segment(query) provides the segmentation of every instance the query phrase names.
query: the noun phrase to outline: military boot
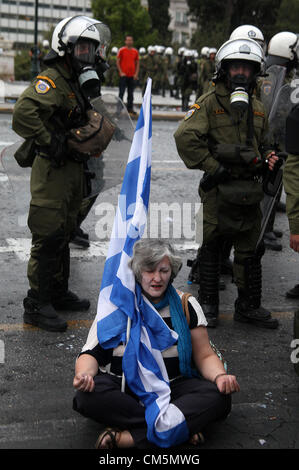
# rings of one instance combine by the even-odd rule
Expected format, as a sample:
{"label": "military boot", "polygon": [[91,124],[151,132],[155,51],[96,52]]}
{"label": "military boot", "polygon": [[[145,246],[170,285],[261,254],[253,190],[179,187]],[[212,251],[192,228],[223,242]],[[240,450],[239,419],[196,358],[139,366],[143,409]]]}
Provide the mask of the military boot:
{"label": "military boot", "polygon": [[90,245],[89,241],[89,237],[88,233],[84,232],[81,227],[77,227],[73,234],[72,233],[71,242],[74,244],[83,248],[89,248]]}
{"label": "military boot", "polygon": [[220,260],[219,252],[216,246],[211,250],[205,245],[203,245],[200,251],[199,262],[199,284],[198,299],[208,323],[207,327],[216,327],[218,323],[219,307],[219,282]]}
{"label": "military boot", "polygon": [[45,249],[38,259],[38,269],[37,276],[38,288],[37,290],[29,289],[27,296],[23,301],[24,309],[24,323],[31,324],[47,331],[62,332],[67,329],[67,323],[59,317],[51,302],[51,292],[54,272],[57,260],[49,250],[49,248],[53,247],[49,242],[48,246],[45,242]]}
{"label": "military boot", "polygon": [[24,323],[33,325],[45,330],[53,332],[62,332],[66,331],[67,327],[67,322],[60,318],[51,303],[41,301],[36,298],[28,291],[28,296],[23,300],[24,310],[25,308],[23,319],[24,319]]}
{"label": "military boot", "polygon": [[235,309],[234,320],[237,321],[247,323],[251,323],[257,326],[270,329],[276,329],[279,325],[278,320],[271,317],[271,312],[261,306],[262,279],[261,258],[258,256],[254,256],[246,259],[244,264],[245,274],[245,288],[243,289],[238,288],[238,297],[235,302]]}
{"label": "military boot", "polygon": [[264,243],[266,248],[271,250],[274,251],[281,251],[282,249],[282,244],[278,242],[277,237],[273,231],[269,232],[266,232],[264,235]]}
{"label": "military boot", "polygon": [[76,294],[69,290],[65,291],[66,292],[59,291],[54,294],[52,298],[52,303],[55,309],[65,311],[63,310],[76,311],[88,310],[90,306],[90,300],[83,298],[84,299],[79,298]]}

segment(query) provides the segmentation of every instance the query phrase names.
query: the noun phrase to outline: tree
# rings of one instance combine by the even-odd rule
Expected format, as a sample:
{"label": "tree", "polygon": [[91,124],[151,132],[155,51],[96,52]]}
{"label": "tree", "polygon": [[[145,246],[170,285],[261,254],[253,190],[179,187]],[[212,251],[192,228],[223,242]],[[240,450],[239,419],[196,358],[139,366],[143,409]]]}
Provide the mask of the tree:
{"label": "tree", "polygon": [[251,24],[259,27],[262,31],[267,41],[274,34],[276,20],[279,14],[280,6],[282,0],[248,0],[245,2],[242,0],[228,0],[224,2],[220,0],[188,0],[189,9],[191,14],[198,20],[199,27],[193,38],[193,44],[197,46],[209,45],[218,47],[229,38],[232,31],[241,24]]}
{"label": "tree", "polygon": [[124,39],[126,35],[132,35],[134,39],[134,43],[136,48],[143,46],[145,47],[150,44],[157,42],[158,32],[152,29],[151,19],[147,10],[141,5],[140,0],[126,0],[125,2],[122,0],[92,0],[92,8],[95,19],[98,19],[108,25],[111,31],[113,45],[120,47],[124,44]]}
{"label": "tree", "polygon": [[159,43],[165,45],[171,41],[171,33],[168,28],[170,22],[169,7],[169,0],[148,0],[148,11],[151,18],[152,26],[152,31],[159,31]]}
{"label": "tree", "polygon": [[298,33],[299,27],[298,23],[299,11],[299,0],[282,0],[279,11],[277,16],[277,20],[275,26],[275,33],[282,31],[288,31]]}

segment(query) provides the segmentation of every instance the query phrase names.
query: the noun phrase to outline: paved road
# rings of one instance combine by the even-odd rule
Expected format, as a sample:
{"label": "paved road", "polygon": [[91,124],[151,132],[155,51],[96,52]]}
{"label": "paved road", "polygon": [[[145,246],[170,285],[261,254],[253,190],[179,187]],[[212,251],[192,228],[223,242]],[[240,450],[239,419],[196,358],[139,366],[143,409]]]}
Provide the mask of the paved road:
{"label": "paved road", "polygon": [[[27,289],[26,266],[30,234],[26,228],[18,226],[13,192],[4,174],[0,172],[0,270],[1,274],[0,293],[0,338],[5,354],[4,363],[0,364],[0,449],[35,448],[89,449],[93,446],[100,428],[97,424],[78,415],[72,409],[72,381],[76,356],[85,342],[90,324],[95,315],[100,281],[103,270],[108,237],[99,239],[99,228],[104,232],[103,211],[104,204],[116,204],[119,187],[102,194],[84,224],[84,228],[89,232],[92,243],[90,251],[72,250],[71,283],[72,290],[91,298],[90,312],[78,313],[64,313],[63,317],[69,321],[69,328],[64,334],[51,333],[24,326],[22,322],[22,300]],[[221,319],[219,327],[210,333],[211,338],[223,352],[228,362],[230,371],[237,375],[242,391],[233,397],[233,410],[226,422],[213,427],[208,434],[204,449],[290,449],[299,448],[299,379],[295,374],[290,360],[291,350],[293,312],[298,306],[299,302],[286,299],[283,293],[298,281],[299,258],[288,246],[288,226],[285,214],[278,214],[276,226],[284,231],[282,253],[266,252],[263,261],[264,283],[264,305],[272,309],[280,322],[280,328],[274,332],[234,323],[232,318],[233,304],[236,294],[235,285],[226,277],[226,290],[221,293]],[[186,170],[176,152],[173,137],[177,124],[172,122],[154,122],[153,127],[153,166],[151,192],[151,204],[178,202],[173,213],[155,214],[151,220],[152,231],[159,229],[162,220],[165,231],[168,223],[184,261],[184,265],[175,283],[179,289],[196,293],[197,287],[186,283],[188,272],[186,259],[195,255],[194,228],[190,226],[190,234],[183,232],[183,203],[194,214],[200,172]],[[2,115],[0,119],[0,142],[14,142],[17,138],[10,128],[10,119]]]}

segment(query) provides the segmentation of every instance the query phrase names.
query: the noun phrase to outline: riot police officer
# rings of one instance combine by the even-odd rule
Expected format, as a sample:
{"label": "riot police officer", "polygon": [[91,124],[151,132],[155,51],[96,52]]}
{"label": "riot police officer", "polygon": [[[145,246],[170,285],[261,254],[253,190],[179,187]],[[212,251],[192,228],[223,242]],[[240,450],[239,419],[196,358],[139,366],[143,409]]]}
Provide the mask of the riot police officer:
{"label": "riot police officer", "polygon": [[[298,63],[297,50],[298,38],[296,34],[292,32],[284,31],[273,36],[269,42],[267,51],[266,62],[267,71],[272,66],[276,65],[282,68],[285,68],[285,77],[283,85],[290,84],[295,75],[296,70]],[[264,241],[266,248],[275,251],[282,251],[282,245],[278,239],[282,236],[282,232],[275,230],[274,225],[276,213],[279,210],[285,212],[284,204],[280,201],[282,192],[282,186],[276,198],[265,232]],[[264,87],[268,86],[267,76],[261,84],[261,95]],[[276,120],[279,121],[286,121],[279,115],[283,113],[278,108]],[[283,151],[284,142],[276,142],[275,144],[278,146],[280,151]]]}
{"label": "riot police officer", "polygon": [[192,93],[197,91],[198,83],[198,66],[196,60],[195,62],[194,53],[192,50],[186,49],[184,52],[184,58],[182,63],[180,67],[180,71],[182,83],[181,85],[182,107],[182,111],[186,111],[188,108],[189,100]]}
{"label": "riot police officer", "polygon": [[99,77],[106,69],[106,55],[110,40],[110,29],[100,21],[83,16],[65,18],[55,27],[52,38],[51,49],[43,61],[49,66],[41,76],[37,76],[19,98],[15,106],[13,117],[13,129],[27,141],[32,141],[36,149],[36,155],[33,162],[31,177],[31,200],[28,219],[28,225],[32,234],[32,242],[31,253],[28,265],[28,277],[30,288],[24,301],[24,322],[51,331],[65,331],[67,323],[57,315],[57,310],[84,310],[89,308],[90,304],[89,300],[80,298],[68,289],[68,284],[70,269],[70,258],[69,243],[71,235],[76,228],[83,196],[84,174],[84,164],[89,156],[83,153],[75,154],[69,151],[65,133],[86,123],[91,99],[99,95],[100,85]]}
{"label": "riot police officer", "polygon": [[245,24],[247,25],[242,25],[235,28],[231,34],[229,39],[250,39],[254,40],[260,45],[263,50],[265,49],[265,41],[264,36],[261,30],[257,27],[253,25],[249,25]]}
{"label": "riot police officer", "polygon": [[253,95],[256,79],[261,69],[264,54],[261,48],[254,40],[229,40],[221,46],[216,57],[216,68],[215,87],[205,95],[201,96],[186,114],[175,134],[176,143],[179,154],[188,168],[204,170],[205,174],[200,183],[200,192],[203,205],[203,241],[200,253],[200,281],[199,300],[208,321],[208,326],[214,327],[218,324],[219,302],[219,250],[221,239],[228,238],[232,241],[235,249],[234,256],[234,276],[238,291],[238,297],[235,303],[234,320],[253,324],[267,328],[278,328],[278,321],[271,317],[271,313],[261,306],[262,280],[261,261],[264,251],[263,244],[257,246],[260,233],[260,203],[263,196],[261,176],[267,166],[264,160],[267,155],[269,168],[272,170],[277,158],[271,150],[264,147],[264,139],[267,127],[267,118],[262,104]]}

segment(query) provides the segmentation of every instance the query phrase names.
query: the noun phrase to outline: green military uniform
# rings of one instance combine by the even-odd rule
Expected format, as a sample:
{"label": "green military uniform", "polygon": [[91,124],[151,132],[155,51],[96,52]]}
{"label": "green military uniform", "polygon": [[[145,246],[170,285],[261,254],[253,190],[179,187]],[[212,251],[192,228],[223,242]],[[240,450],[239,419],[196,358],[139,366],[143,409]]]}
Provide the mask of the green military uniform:
{"label": "green military uniform", "polygon": [[143,93],[145,90],[146,85],[148,77],[152,78],[153,82],[153,87],[152,87],[154,90],[154,82],[158,68],[158,66],[157,59],[155,54],[147,54],[144,60],[144,66],[146,70],[145,76],[144,78],[144,82]]}
{"label": "green military uniform", "polygon": [[42,75],[38,76],[22,94],[15,105],[13,117],[13,129],[25,139],[34,138],[39,150],[33,162],[30,185],[31,197],[28,224],[32,234],[32,245],[30,259],[28,265],[28,277],[30,286],[29,297],[43,303],[51,303],[59,309],[59,300],[68,293],[69,266],[70,258],[68,245],[72,232],[77,228],[77,219],[83,196],[83,163],[74,160],[66,155],[61,166],[53,163],[54,155],[49,154],[52,135],[65,132],[65,124],[71,112],[78,104],[73,88],[70,84],[71,76],[63,64],[57,61],[54,65],[45,70]]}
{"label": "green military uniform", "polygon": [[105,83],[107,86],[114,87],[118,86],[119,79],[119,75],[116,63],[117,63],[117,56],[115,55],[110,55],[109,59],[108,60],[109,68],[105,76]]}
{"label": "green military uniform", "polygon": [[295,235],[299,234],[299,194],[298,190],[299,172],[299,156],[290,154],[287,159],[284,169],[283,174],[283,181],[286,194],[286,207],[288,219],[289,221],[290,233]]}
{"label": "green military uniform", "polygon": [[[295,155],[289,154],[284,168],[283,177],[284,188],[286,193],[286,210],[289,223],[290,233],[293,235],[299,235],[299,199],[298,195],[299,167],[299,155]],[[299,311],[296,311],[294,315],[294,338],[299,340]],[[298,298],[299,287],[297,283],[294,288],[290,292],[289,297]],[[299,375],[299,362],[294,364],[296,373]]]}
{"label": "green military uniform", "polygon": [[[261,213],[259,204],[263,196],[262,185],[258,179],[261,173],[263,157],[269,152],[263,148],[264,139],[267,128],[267,119],[262,103],[252,96],[253,131],[251,137],[251,153],[257,157],[257,162],[253,163],[246,153],[248,149],[248,111],[242,116],[233,113],[230,104],[230,92],[223,82],[219,81],[211,91],[200,97],[188,112],[174,135],[179,155],[189,169],[201,169],[209,175],[215,175],[220,168],[220,164],[230,171],[230,180],[219,184],[208,192],[199,191],[203,205],[203,241],[200,258],[200,276],[201,290],[208,292],[206,299],[201,299],[202,303],[218,304],[219,260],[219,247],[223,238],[232,240],[235,249],[234,264],[234,275],[240,296],[246,290],[253,298],[261,295],[261,284],[260,255],[257,260],[255,250],[260,232]],[[251,281],[255,278],[256,286],[248,280],[253,270]],[[243,156],[243,150],[237,155],[239,146],[246,149]]]}
{"label": "green military uniform", "polygon": [[204,60],[201,65],[200,74],[200,86],[201,94],[204,94],[208,92],[211,85],[212,78],[214,74],[215,70],[215,61],[211,60]]}
{"label": "green military uniform", "polygon": [[161,89],[163,78],[165,72],[165,68],[164,59],[162,55],[163,54],[158,54],[156,53],[154,57],[155,59],[155,70],[153,76],[153,83],[152,85],[153,93],[159,93]]}
{"label": "green military uniform", "polygon": [[140,87],[142,90],[145,86],[146,67],[146,58],[147,56],[145,54],[143,55],[140,54],[139,59],[139,81]]}

